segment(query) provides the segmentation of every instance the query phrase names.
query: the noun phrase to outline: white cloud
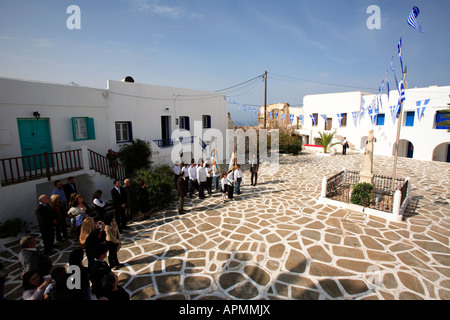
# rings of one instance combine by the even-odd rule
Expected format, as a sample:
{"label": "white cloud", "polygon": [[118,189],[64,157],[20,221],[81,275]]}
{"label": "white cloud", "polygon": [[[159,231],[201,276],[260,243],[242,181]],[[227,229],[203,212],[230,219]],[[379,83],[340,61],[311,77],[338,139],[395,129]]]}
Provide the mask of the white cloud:
{"label": "white cloud", "polygon": [[162,16],[175,19],[183,17],[186,18],[197,18],[203,15],[202,14],[195,12],[190,11],[183,8],[179,6],[171,6],[163,4],[158,0],[128,0],[132,8],[140,12],[149,14]]}
{"label": "white cloud", "polygon": [[53,43],[50,41],[46,39],[37,39],[33,41],[36,46],[40,48],[43,48],[52,46]]}

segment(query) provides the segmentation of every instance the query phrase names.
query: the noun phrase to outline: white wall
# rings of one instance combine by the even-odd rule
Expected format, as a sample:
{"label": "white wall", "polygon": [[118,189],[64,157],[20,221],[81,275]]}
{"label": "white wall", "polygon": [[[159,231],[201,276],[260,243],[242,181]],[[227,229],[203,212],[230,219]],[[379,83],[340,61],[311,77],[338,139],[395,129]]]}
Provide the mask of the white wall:
{"label": "white wall", "polygon": [[[202,115],[211,115],[211,128],[218,129],[225,139],[228,123],[227,108],[224,96],[216,93],[116,81],[108,81],[106,89],[100,89],[4,78],[0,78],[0,159],[22,156],[17,122],[18,118],[34,119],[33,112],[39,111],[42,119],[49,119],[53,152],[80,149],[84,146],[104,156],[110,148],[118,151],[123,144],[116,144],[115,121],[132,121],[133,138],[152,142],[152,159],[155,165],[165,164],[172,166],[171,154],[172,148],[158,148],[152,141],[161,139],[161,115],[171,115],[171,131],[177,129],[176,120],[179,116],[190,116],[190,135],[202,137],[205,130],[195,125],[195,121],[202,121]],[[103,190],[105,199],[109,199],[112,186],[112,179],[96,174],[86,169],[80,172],[53,177],[51,183],[44,179],[8,186],[0,186],[0,223],[15,216],[35,224],[34,210],[39,195],[43,193],[50,194],[53,189],[53,182],[57,179],[65,180],[70,174],[80,181],[81,191],[89,203],[93,192],[98,188]],[[85,117],[94,118],[95,140],[73,141],[72,117]],[[190,157],[189,152],[185,152],[184,159]]]}
{"label": "white wall", "polygon": [[[333,126],[331,131],[336,131],[336,136],[345,137],[358,149],[363,149],[370,129],[373,129],[376,141],[374,145],[374,154],[392,156],[397,133],[398,120],[393,122],[390,111],[390,106],[398,103],[398,91],[390,91],[389,101],[386,94],[382,96],[383,109],[379,112],[385,114],[385,122],[384,126],[373,125],[367,112],[363,118],[358,120],[356,127],[351,112],[360,110],[362,98],[364,98],[366,108],[375,96],[359,92],[354,92],[316,95],[305,96],[304,103],[305,122],[300,133],[312,136],[311,142],[318,136],[318,132],[324,131],[325,122],[320,114],[325,114],[333,119]],[[403,115],[400,138],[400,149],[407,146],[406,140],[414,144],[414,159],[425,160],[436,160],[445,161],[447,144],[450,143],[450,136],[446,130],[435,130],[435,114],[437,110],[446,109],[449,102],[450,86],[444,87],[414,88],[406,90],[406,98],[403,108]],[[431,99],[420,121],[417,116],[416,101]],[[404,127],[406,111],[415,111],[414,127]],[[339,127],[337,113],[347,113],[347,124],[345,128]],[[318,125],[314,127],[309,115],[318,112]],[[406,150],[399,150],[399,155],[406,156]]]}

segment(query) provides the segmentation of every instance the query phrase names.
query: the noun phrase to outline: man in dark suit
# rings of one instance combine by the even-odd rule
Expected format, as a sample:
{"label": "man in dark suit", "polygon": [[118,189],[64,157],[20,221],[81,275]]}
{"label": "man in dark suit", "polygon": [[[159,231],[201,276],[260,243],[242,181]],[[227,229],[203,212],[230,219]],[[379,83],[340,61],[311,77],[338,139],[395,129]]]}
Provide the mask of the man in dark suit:
{"label": "man in dark suit", "polygon": [[250,165],[251,181],[251,185],[256,187],[258,174],[259,166],[259,161],[256,155],[254,154],[253,153],[253,157],[250,161]]}
{"label": "man in dark suit", "polygon": [[121,180],[114,180],[114,187],[111,191],[111,195],[113,200],[113,205],[115,212],[115,217],[120,233],[126,226],[126,220],[125,209],[127,201],[127,194],[125,189],[121,185]]}
{"label": "man in dark suit", "polygon": [[111,272],[111,268],[105,260],[108,254],[108,249],[106,244],[98,244],[94,249],[94,260],[90,267],[89,266],[90,277],[92,285],[92,292],[96,295],[97,299],[103,297],[104,297],[104,292],[102,289],[102,280],[105,275]]}
{"label": "man in dark suit", "polygon": [[75,178],[73,177],[68,177],[67,182],[68,183],[63,186],[63,190],[66,196],[67,206],[72,194],[74,193],[78,194],[77,187],[75,183]]}
{"label": "man in dark suit", "polygon": [[44,246],[44,254],[49,255],[54,247],[55,225],[57,223],[54,211],[51,208],[49,204],[49,199],[47,195],[44,194],[39,197],[39,204],[35,211],[35,214],[38,221],[39,228],[41,233]]}

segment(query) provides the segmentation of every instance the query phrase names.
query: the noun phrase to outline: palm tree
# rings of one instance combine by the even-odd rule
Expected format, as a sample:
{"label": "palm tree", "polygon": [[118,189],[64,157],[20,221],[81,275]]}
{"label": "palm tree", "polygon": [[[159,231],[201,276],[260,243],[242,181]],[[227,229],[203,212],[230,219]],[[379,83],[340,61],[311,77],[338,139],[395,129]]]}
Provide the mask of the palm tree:
{"label": "palm tree", "polygon": [[319,141],[319,145],[323,146],[324,150],[324,153],[328,153],[329,148],[330,148],[336,145],[340,144],[340,142],[332,142],[333,138],[334,138],[335,132],[331,133],[319,132],[320,137]]}

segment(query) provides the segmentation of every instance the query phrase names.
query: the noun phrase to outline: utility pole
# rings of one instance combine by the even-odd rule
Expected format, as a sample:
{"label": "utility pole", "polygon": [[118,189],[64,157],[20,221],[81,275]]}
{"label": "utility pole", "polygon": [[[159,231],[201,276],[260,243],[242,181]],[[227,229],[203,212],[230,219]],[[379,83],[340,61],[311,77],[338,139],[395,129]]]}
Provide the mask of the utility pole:
{"label": "utility pole", "polygon": [[[397,127],[396,145],[395,149],[394,164],[392,181],[391,190],[393,190],[394,189],[396,173],[398,155],[399,143],[400,132],[402,123],[403,107],[403,102],[402,100],[400,104],[399,117]],[[406,81],[407,68],[405,65],[404,69],[403,76],[402,80],[405,87],[405,95],[406,93],[407,86]],[[401,94],[401,92],[398,93]]]}
{"label": "utility pole", "polygon": [[266,121],[267,115],[267,71],[265,71],[264,76],[265,85],[264,100],[264,129],[267,129]]}

